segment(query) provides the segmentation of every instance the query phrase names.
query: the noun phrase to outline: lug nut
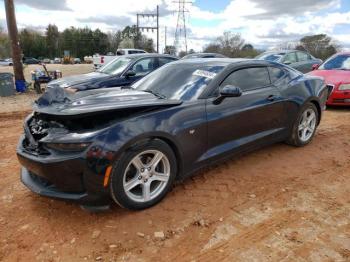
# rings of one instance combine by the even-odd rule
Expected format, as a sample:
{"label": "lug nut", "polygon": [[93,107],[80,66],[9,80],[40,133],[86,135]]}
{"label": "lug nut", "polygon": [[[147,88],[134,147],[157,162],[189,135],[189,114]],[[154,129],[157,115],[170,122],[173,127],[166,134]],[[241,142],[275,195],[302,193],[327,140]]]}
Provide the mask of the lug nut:
{"label": "lug nut", "polygon": [[151,169],[151,167],[149,167],[148,170],[149,172]]}
{"label": "lug nut", "polygon": [[144,172],[144,168],[141,168],[141,172]]}
{"label": "lug nut", "polygon": [[138,179],[141,180],[142,178],[142,176],[139,176]]}
{"label": "lug nut", "polygon": [[145,179],[144,182],[146,183],[148,180],[149,179]]}

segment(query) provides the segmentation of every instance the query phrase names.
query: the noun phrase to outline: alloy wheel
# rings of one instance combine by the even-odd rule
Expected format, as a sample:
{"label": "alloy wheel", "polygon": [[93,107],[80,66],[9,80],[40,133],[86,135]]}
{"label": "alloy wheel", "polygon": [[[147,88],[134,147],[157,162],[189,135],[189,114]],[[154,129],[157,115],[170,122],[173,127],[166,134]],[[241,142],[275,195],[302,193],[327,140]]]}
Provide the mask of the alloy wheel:
{"label": "alloy wheel", "polygon": [[317,117],[315,111],[312,109],[310,108],[306,110],[303,113],[299,123],[298,129],[298,133],[299,139],[303,142],[307,142],[312,137],[315,130],[316,126]]}
{"label": "alloy wheel", "polygon": [[147,202],[154,199],[163,192],[168,183],[170,176],[170,164],[168,159],[165,154],[160,151],[156,150],[146,150],[135,156],[129,163],[124,173],[123,180],[123,187],[126,194],[130,199],[136,202]]}

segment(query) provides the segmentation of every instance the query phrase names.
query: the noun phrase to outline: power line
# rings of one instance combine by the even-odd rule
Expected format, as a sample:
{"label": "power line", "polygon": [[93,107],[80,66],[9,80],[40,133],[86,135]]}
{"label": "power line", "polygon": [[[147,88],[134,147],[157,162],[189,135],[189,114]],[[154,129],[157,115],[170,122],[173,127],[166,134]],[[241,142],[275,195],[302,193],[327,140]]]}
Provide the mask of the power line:
{"label": "power line", "polygon": [[186,8],[186,4],[191,4],[194,2],[190,1],[182,0],[177,0],[172,2],[178,4],[177,17],[177,24],[175,32],[175,38],[174,45],[177,52],[180,52],[184,44],[186,53],[187,53],[188,50],[187,45],[187,34],[186,21],[185,12],[189,12]]}
{"label": "power line", "polygon": [[[139,30],[152,30],[152,33],[154,29],[155,30],[157,31],[157,53],[159,53],[159,7],[157,4],[157,9],[156,13],[142,13],[136,14],[137,16],[137,35],[139,32]],[[153,25],[149,26],[140,26],[140,21],[139,23],[140,18],[156,18],[156,26]]]}

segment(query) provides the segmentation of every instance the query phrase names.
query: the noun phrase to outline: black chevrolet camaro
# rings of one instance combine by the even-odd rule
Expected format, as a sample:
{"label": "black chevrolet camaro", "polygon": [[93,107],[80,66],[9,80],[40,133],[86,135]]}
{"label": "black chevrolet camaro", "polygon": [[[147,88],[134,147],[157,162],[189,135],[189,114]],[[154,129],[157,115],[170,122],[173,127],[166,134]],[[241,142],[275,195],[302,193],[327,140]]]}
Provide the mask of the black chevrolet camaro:
{"label": "black chevrolet camaro", "polygon": [[17,150],[19,160],[23,167],[21,173],[22,182],[33,191],[41,195],[73,201],[90,206],[107,205],[113,200],[121,206],[130,209],[144,209],[156,204],[167,194],[176,179],[182,179],[199,169],[217,161],[270,144],[284,141],[295,146],[304,146],[311,141],[319,124],[328,94],[325,83],[319,78],[304,75],[287,66],[267,61],[235,59],[213,59],[183,60],[168,64],[150,74],[129,88],[101,89],[69,94],[62,89],[53,89],[45,94],[36,103],[33,114],[27,117],[24,124],[24,134],[20,139]]}

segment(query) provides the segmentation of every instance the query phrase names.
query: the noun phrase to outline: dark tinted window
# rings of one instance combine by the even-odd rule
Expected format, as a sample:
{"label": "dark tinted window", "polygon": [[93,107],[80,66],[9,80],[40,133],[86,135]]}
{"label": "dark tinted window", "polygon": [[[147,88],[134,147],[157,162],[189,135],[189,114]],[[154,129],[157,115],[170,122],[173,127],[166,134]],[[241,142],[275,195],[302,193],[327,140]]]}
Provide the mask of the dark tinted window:
{"label": "dark tinted window", "polygon": [[221,85],[222,86],[231,85],[236,86],[242,89],[242,91],[246,91],[258,88],[264,87],[270,85],[270,81],[268,71],[266,67],[258,67],[254,68],[251,68],[241,69],[232,73],[225,79]]}
{"label": "dark tinted window", "polygon": [[278,81],[284,77],[286,76],[286,72],[283,70],[279,68],[273,67],[269,67],[270,78],[272,83],[274,83]]}
{"label": "dark tinted window", "polygon": [[157,59],[159,60],[159,66],[162,66],[168,63],[175,61],[175,59],[171,58],[161,57]]}

